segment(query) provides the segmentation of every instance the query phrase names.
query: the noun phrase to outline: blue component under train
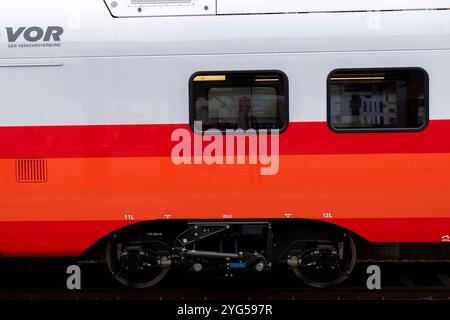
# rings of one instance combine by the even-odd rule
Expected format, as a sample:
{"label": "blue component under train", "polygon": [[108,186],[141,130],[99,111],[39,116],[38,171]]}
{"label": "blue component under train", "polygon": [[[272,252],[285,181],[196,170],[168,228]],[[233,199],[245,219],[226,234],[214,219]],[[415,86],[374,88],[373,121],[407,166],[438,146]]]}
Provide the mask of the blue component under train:
{"label": "blue component under train", "polygon": [[246,264],[244,263],[229,263],[229,267],[233,269],[244,269],[246,268]]}

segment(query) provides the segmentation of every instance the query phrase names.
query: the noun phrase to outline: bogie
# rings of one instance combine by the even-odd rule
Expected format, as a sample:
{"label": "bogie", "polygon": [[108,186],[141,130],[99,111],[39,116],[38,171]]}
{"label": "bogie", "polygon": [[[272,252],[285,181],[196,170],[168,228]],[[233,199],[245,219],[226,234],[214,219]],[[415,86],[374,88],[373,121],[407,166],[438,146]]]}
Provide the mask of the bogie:
{"label": "bogie", "polygon": [[270,274],[275,266],[282,266],[286,269],[290,269],[306,284],[317,287],[327,287],[337,285],[349,277],[355,264],[356,256],[356,246],[350,235],[342,230],[322,223],[291,221],[250,220],[234,221],[199,221],[194,220],[175,224],[159,222],[140,225],[116,233],[111,237],[107,247],[107,263],[115,278],[124,285],[137,288],[143,288],[155,285],[167,275],[170,268],[177,266],[186,268],[192,273],[202,277],[227,278],[264,276]]}

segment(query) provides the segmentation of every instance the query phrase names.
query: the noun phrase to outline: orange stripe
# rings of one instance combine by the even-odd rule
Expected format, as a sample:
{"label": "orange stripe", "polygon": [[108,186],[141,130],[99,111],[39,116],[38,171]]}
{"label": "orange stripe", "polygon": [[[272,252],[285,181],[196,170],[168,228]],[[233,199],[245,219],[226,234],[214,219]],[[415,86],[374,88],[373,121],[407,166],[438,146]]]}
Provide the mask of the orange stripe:
{"label": "orange stripe", "polygon": [[123,220],[125,214],[132,214],[137,220],[160,219],[166,214],[171,214],[173,218],[222,218],[225,213],[235,218],[282,218],[287,213],[294,214],[295,218],[321,219],[326,211],[336,218],[405,218],[450,217],[450,154],[374,154],[368,155],[310,155],[280,156],[280,172],[274,176],[260,176],[260,165],[242,166],[173,165],[170,158],[126,158],[48,159],[48,182],[39,184],[22,184],[15,182],[15,160],[0,160],[0,198],[1,208],[0,221],[84,221],[105,220],[112,221]]}

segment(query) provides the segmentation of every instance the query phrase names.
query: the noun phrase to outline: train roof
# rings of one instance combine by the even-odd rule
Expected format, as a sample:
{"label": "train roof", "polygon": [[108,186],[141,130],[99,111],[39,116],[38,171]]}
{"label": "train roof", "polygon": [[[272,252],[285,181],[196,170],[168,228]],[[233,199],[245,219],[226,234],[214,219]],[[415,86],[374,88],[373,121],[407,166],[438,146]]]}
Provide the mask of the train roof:
{"label": "train roof", "polygon": [[450,9],[450,0],[217,0],[216,0],[104,0],[113,16],[118,17],[156,16],[173,15],[213,15],[258,14],[289,13],[339,12],[366,11],[420,10],[435,9]]}
{"label": "train roof", "polygon": [[217,11],[222,14],[241,13],[278,13],[313,12],[337,12],[360,11],[389,10],[414,10],[423,9],[450,8],[450,1],[446,0],[331,0],[244,0],[217,0],[218,7]]}

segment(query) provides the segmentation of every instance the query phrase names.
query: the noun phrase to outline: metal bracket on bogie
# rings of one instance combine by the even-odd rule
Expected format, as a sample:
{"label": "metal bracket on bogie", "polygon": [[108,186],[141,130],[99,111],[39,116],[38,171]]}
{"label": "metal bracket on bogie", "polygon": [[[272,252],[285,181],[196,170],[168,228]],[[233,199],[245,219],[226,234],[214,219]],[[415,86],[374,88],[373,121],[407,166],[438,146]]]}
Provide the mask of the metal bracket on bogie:
{"label": "metal bracket on bogie", "polygon": [[[239,241],[242,241],[241,236],[247,232],[252,232],[244,228],[244,226],[259,226],[253,232],[261,232],[265,228],[270,229],[270,224],[266,221],[241,221],[190,221],[188,229],[180,234],[174,241],[173,250],[174,256],[181,262],[186,262],[191,263],[194,271],[199,272],[203,270],[203,264],[198,261],[223,260],[227,269],[246,269],[251,266],[258,272],[262,272],[271,266],[270,260],[267,257],[267,251],[271,252],[272,249],[252,252],[244,252],[239,250]],[[215,236],[219,237],[220,247],[215,250],[204,249],[200,250],[196,250],[196,245],[201,241]],[[234,242],[234,248],[233,252],[227,252],[223,250],[223,239],[230,234]]]}

